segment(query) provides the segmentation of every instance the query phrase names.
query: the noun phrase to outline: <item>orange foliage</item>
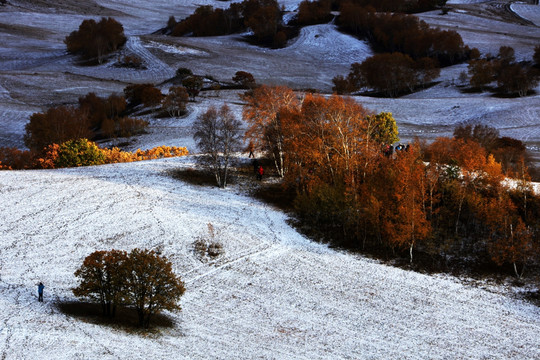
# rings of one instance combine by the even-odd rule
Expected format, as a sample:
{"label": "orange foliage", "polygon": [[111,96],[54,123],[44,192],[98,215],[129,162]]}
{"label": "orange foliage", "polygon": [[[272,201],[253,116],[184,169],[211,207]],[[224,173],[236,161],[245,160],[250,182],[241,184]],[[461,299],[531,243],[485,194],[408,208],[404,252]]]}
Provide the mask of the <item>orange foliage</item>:
{"label": "orange foliage", "polygon": [[44,156],[37,159],[37,163],[39,167],[44,168],[48,168],[50,169],[55,168],[55,164],[57,159],[58,159],[59,153],[58,153],[60,146],[59,144],[52,144],[48,146],[47,146],[44,151]]}
{"label": "orange foliage", "polygon": [[[138,149],[136,152],[129,152],[123,151],[116,147],[111,149],[103,148],[98,149],[100,153],[104,156],[106,164],[117,163],[130,162],[163,158],[184,156],[188,155],[188,151],[186,147],[163,146],[159,146],[151,149],[143,150]],[[30,152],[17,150],[19,158],[28,158],[32,161],[25,161],[21,166],[19,162],[12,162],[9,157],[5,156],[7,153],[4,148],[0,148],[0,159],[4,159],[0,164],[0,170],[22,169],[37,168],[52,169],[57,167],[57,162],[60,156],[59,151],[62,145],[56,144],[52,144],[45,148],[42,156],[34,160],[30,156]],[[88,141],[89,144],[96,144]]]}
{"label": "orange foliage", "polygon": [[286,166],[293,173],[287,178],[297,181],[306,182],[301,186],[309,186],[308,181],[313,181],[316,176],[321,181],[334,184],[339,180],[345,180],[349,183],[356,183],[357,164],[363,163],[366,155],[366,118],[369,112],[352,99],[334,95],[327,99],[319,95],[307,94],[300,109],[284,110],[279,115],[283,128],[284,140],[286,152]]}
{"label": "orange foliage", "polygon": [[16,148],[0,148],[0,170],[4,170],[27,169],[32,168],[34,161],[34,153],[30,151],[26,151],[20,150]]}
{"label": "orange foliage", "polygon": [[291,89],[284,86],[262,86],[248,93],[243,97],[246,102],[243,112],[243,118],[250,125],[246,133],[246,138],[250,139],[254,143],[255,147],[270,154],[273,157],[277,171],[280,176],[284,176],[286,171],[284,161],[283,134],[283,130],[279,114],[283,111],[296,109],[299,105],[299,101],[296,95]]}
{"label": "orange foliage", "polygon": [[394,199],[392,204],[395,208],[388,212],[389,216],[385,222],[385,228],[390,244],[399,246],[409,248],[410,258],[411,263],[413,259],[412,251],[416,243],[430,237],[431,227],[426,215],[426,210],[424,206],[424,202],[426,197],[426,189],[424,179],[425,165],[421,162],[419,148],[417,145],[412,145],[410,150],[399,154],[395,160],[394,165],[396,175],[392,182],[393,186],[393,190],[392,195]]}

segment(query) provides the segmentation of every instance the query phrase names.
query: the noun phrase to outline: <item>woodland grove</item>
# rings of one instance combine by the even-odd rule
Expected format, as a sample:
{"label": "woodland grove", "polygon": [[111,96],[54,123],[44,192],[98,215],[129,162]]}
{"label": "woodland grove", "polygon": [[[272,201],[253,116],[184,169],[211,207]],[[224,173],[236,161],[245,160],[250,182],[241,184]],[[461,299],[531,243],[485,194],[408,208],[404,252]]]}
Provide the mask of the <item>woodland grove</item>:
{"label": "woodland grove", "polygon": [[[493,265],[507,267],[521,278],[527,266],[537,272],[540,258],[540,198],[533,190],[525,163],[524,150],[515,140],[499,137],[497,130],[482,126],[460,126],[453,138],[440,138],[430,144],[416,141],[405,150],[389,153],[384,151],[386,145],[394,142],[397,137],[395,122],[389,113],[372,114],[352,99],[334,95],[330,97],[308,94],[300,99],[289,88],[261,86],[245,96],[244,118],[250,125],[247,136],[274,161],[277,173],[282,175],[285,191],[292,195],[295,212],[303,228],[339,245],[358,250],[381,254],[386,257],[396,257],[405,250],[411,264],[416,253],[421,254],[425,263],[447,270],[456,265],[469,267]],[[503,157],[511,152],[515,155],[513,159]]]}

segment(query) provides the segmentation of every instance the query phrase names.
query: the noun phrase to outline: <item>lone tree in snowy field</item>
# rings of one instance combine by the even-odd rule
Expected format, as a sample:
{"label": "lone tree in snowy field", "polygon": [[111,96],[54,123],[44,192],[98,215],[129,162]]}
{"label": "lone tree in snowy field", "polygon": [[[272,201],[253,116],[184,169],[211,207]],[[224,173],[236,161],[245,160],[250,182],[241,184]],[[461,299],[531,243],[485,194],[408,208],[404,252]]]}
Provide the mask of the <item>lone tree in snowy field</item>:
{"label": "lone tree in snowy field", "polygon": [[75,272],[75,276],[81,279],[80,284],[72,290],[75,296],[82,298],[88,298],[92,300],[97,301],[101,304],[104,316],[114,317],[117,305],[124,303],[125,292],[126,264],[128,259],[126,251],[112,250],[110,251],[96,251],[85,258],[80,268]]}
{"label": "lone tree in snowy field", "polygon": [[83,58],[90,60],[95,59],[98,63],[102,63],[105,56],[121,47],[127,40],[123,31],[123,26],[114,19],[110,18],[103,18],[98,22],[92,19],[84,20],[79,27],[79,30],[71,32],[70,35],[65,38],[64,42],[67,47],[67,51],[74,54],[81,54]]}
{"label": "lone tree in snowy field", "polygon": [[219,110],[212,106],[204,113],[199,116],[194,124],[194,138],[198,147],[205,155],[200,157],[200,161],[210,169],[215,176],[218,187],[225,188],[227,183],[228,169],[232,152],[239,151],[241,144],[241,139],[240,128],[241,122],[237,120],[227,105],[223,105]]}
{"label": "lone tree in snowy field", "polygon": [[75,276],[80,278],[80,283],[73,291],[74,295],[81,298],[87,298],[100,303],[102,307],[104,316],[114,317],[117,305],[133,306],[138,313],[139,326],[148,328],[152,316],[158,314],[163,310],[175,310],[180,309],[178,301],[185,291],[184,285],[180,278],[175,275],[172,270],[172,264],[164,257],[150,250],[133,249],[130,253],[121,250],[97,251],[87,256],[79,269],[75,272]]}

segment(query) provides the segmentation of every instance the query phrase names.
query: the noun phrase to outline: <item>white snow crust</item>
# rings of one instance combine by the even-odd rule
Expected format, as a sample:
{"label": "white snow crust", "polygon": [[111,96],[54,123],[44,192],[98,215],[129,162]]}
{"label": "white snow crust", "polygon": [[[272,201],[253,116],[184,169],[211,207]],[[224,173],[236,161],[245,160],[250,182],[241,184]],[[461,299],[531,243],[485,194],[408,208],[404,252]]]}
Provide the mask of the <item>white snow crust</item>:
{"label": "white snow crust", "polygon": [[[171,178],[169,170],[196,167],[193,156],[181,158],[73,169],[0,172],[0,359],[198,359],[540,359],[540,309],[510,296],[506,288],[490,284],[470,285],[449,276],[431,276],[403,270],[311,242],[288,225],[286,215],[247,196],[240,186],[222,190],[193,186]],[[10,0],[0,10],[0,146],[23,147],[24,127],[32,114],[58,104],[72,104],[91,91],[102,97],[121,92],[128,84],[151,82],[168,92],[168,80],[179,67],[186,67],[201,75],[210,75],[221,81],[229,81],[238,69],[252,73],[259,83],[288,85],[297,89],[314,88],[330,92],[334,75],[347,75],[350,65],[372,55],[368,44],[338,32],[334,24],[308,26],[284,49],[275,50],[256,47],[243,41],[242,34],[201,38],[172,38],[154,33],[173,15],[180,21],[200,5],[227,7],[229,2],[173,0],[103,0],[80,2],[75,0],[35,1]],[[73,273],[87,255],[96,250],[131,249],[135,246],[159,250],[173,262],[175,271],[186,281],[186,294],[181,298],[182,312],[169,313],[176,326],[150,337],[84,322],[60,313],[55,303],[75,300],[70,289],[77,285]],[[395,114],[403,140],[451,135],[456,124],[467,120],[496,126],[502,134],[524,140],[530,149],[540,153],[540,94],[518,99],[498,99],[485,94],[463,94],[457,87],[460,73],[467,70],[466,63],[443,69],[437,86],[397,99],[354,97],[373,112],[389,111]],[[480,17],[469,7],[441,16],[438,11],[418,15],[433,26],[459,31],[467,45],[495,55],[501,45],[513,46],[518,60],[530,60],[540,38],[540,28]],[[127,151],[164,145],[183,146],[196,153],[191,131],[193,120],[210,106],[229,105],[238,118],[243,110],[238,91],[205,92],[189,105],[185,117],[160,119],[142,116],[151,122],[148,133],[131,139]],[[85,19],[112,16],[122,23],[129,40],[122,52],[100,66],[82,66],[66,50],[62,40]],[[202,263],[191,249],[194,239],[205,232],[209,222],[218,230],[226,254],[214,263]],[[126,54],[139,56],[147,68],[140,70],[114,67],[115,58]],[[536,9],[513,4],[512,11],[533,22]],[[45,282],[45,303],[37,303],[36,283]],[[280,1],[288,12],[295,12],[300,0]],[[447,3],[475,6],[477,0],[452,0]]]}
{"label": "white snow crust", "polygon": [[[181,158],[73,169],[0,172],[0,251],[2,262],[0,289],[0,353],[3,359],[31,359],[45,354],[52,359],[165,359],[171,357],[193,359],[335,359],[343,358],[370,359],[532,359],[540,357],[540,308],[512,298],[491,286],[473,287],[446,276],[430,276],[387,266],[372,260],[334,250],[306,239],[288,225],[284,214],[246,196],[236,186],[223,190],[188,185],[170,177],[167,170],[194,166],[192,158]],[[177,325],[172,329],[164,329],[160,335],[146,337],[80,321],[58,311],[54,303],[75,300],[70,290],[77,283],[73,273],[88,254],[96,250],[120,249],[129,250],[135,247],[156,249],[173,261],[174,269],[186,282],[186,294],[181,298],[182,312],[169,313]],[[202,263],[190,248],[197,235],[203,235],[209,222],[217,229],[226,254],[214,263]],[[45,285],[45,303],[37,303],[36,285],[41,280]]]}

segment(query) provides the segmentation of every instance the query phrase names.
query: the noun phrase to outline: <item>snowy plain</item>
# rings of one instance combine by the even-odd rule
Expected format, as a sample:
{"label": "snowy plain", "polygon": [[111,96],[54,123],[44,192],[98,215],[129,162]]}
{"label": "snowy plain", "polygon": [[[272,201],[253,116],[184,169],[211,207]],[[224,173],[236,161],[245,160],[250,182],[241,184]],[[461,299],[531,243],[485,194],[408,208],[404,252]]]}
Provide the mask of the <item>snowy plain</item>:
{"label": "snowy plain", "polygon": [[[0,353],[3,359],[29,359],[44,354],[53,359],[162,359],[170,357],[196,359],[389,359],[534,359],[540,357],[540,308],[515,299],[491,285],[470,286],[448,276],[429,276],[384,265],[372,260],[334,250],[306,239],[287,224],[284,214],[247,196],[234,186],[224,190],[193,186],[174,179],[167,172],[173,169],[195,166],[191,157],[51,171],[2,172],[0,178],[0,230],[2,267],[0,286]],[[88,323],[63,315],[54,304],[75,299],[69,289],[77,285],[74,272],[86,255],[96,250],[119,249],[129,250],[135,247],[157,249],[174,263],[174,269],[186,282],[186,294],[181,298],[182,312],[169,314],[177,324],[159,335],[146,337]],[[214,224],[226,254],[214,263],[202,263],[192,250],[192,242],[205,231],[208,223]],[[41,280],[46,285],[45,303],[37,303],[35,286]]]}
{"label": "snowy plain", "polygon": [[[447,276],[430,276],[390,267],[373,260],[341,252],[306,239],[288,225],[286,215],[248,196],[241,187],[232,186],[225,190],[193,186],[170,177],[171,169],[196,167],[193,157],[73,169],[0,172],[0,359],[27,359],[41,357],[56,359],[364,359],[540,359],[540,309],[510,295],[509,289],[491,284],[472,284]],[[331,24],[306,27],[284,50],[261,49],[243,42],[240,35],[202,38],[172,38],[153,33],[164,26],[170,14],[182,19],[199,5],[228,6],[227,2],[204,0],[124,0],[98,1],[56,0],[11,0],[0,8],[0,146],[23,146],[24,127],[31,114],[57,104],[72,103],[90,91],[102,96],[121,92],[128,83],[165,82],[180,67],[190,68],[196,73],[228,82],[237,70],[250,71],[260,83],[285,84],[297,89],[314,88],[330,93],[334,75],[347,73],[352,62],[359,62],[372,54],[367,44],[341,33]],[[77,284],[73,273],[87,255],[95,250],[128,249],[143,247],[159,250],[173,262],[175,271],[186,281],[186,294],[181,298],[182,312],[168,314],[175,320],[175,328],[162,330],[161,335],[146,337],[84,322],[65,315],[56,308],[57,302],[75,300],[70,289]],[[451,134],[455,125],[465,120],[495,125],[503,134],[524,140],[530,149],[540,153],[540,94],[518,99],[498,99],[485,94],[463,94],[457,86],[466,64],[442,69],[439,85],[399,99],[356,98],[372,111],[392,111],[399,124],[401,137],[406,140],[418,136],[429,139]],[[529,59],[540,40],[540,28],[517,21],[479,16],[480,11],[505,1],[452,0],[450,14],[443,16],[436,11],[419,15],[431,25],[459,31],[468,45],[496,54],[501,44],[515,47],[517,59]],[[87,17],[113,16],[122,23],[129,38],[124,54],[135,54],[144,60],[147,70],[120,69],[108,63],[95,67],[80,66],[66,51],[62,40]],[[131,140],[128,150],[164,145],[185,146],[194,153],[190,123],[210,105],[228,104],[239,117],[242,109],[238,91],[227,91],[205,93],[189,106],[189,114],[184,118],[152,119],[149,133]],[[202,263],[191,249],[194,239],[205,232],[209,222],[217,229],[226,254],[214,263]],[[45,282],[45,304],[37,303],[36,282]],[[524,18],[534,11],[514,4],[512,8]],[[279,1],[294,12],[300,0]]]}

